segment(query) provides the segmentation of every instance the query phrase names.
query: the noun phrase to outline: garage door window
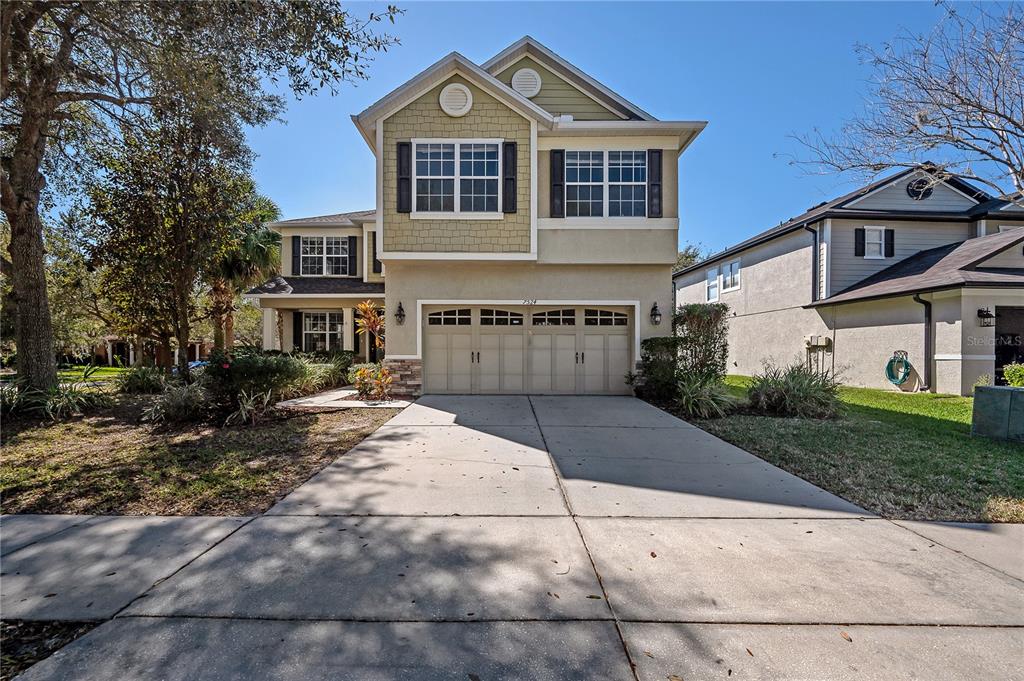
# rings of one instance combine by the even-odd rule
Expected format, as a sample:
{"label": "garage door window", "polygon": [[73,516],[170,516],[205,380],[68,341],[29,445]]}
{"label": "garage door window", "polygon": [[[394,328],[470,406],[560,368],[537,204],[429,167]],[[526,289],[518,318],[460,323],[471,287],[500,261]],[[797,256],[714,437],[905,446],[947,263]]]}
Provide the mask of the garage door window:
{"label": "garage door window", "polygon": [[535,313],[532,319],[533,326],[575,326],[575,309],[567,309],[553,310]]}
{"label": "garage door window", "polygon": [[607,310],[590,309],[586,309],[584,324],[587,326],[628,326],[628,316],[624,313]]}
{"label": "garage door window", "polygon": [[524,318],[522,314],[505,310],[487,309],[485,308],[480,311],[480,324],[483,326],[522,326]]}
{"label": "garage door window", "polygon": [[467,308],[463,309],[454,309],[435,312],[428,315],[428,325],[437,326],[467,326],[471,324],[471,310]]}

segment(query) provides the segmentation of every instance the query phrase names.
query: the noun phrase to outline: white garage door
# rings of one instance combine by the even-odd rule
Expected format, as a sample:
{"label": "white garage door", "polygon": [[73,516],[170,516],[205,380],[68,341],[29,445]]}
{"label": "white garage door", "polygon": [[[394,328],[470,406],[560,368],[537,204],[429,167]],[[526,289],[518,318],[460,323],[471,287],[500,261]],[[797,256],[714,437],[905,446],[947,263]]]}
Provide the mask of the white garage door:
{"label": "white garage door", "polygon": [[629,394],[624,378],[631,366],[632,309],[612,307],[446,306],[425,309],[424,334],[424,393],[495,394]]}

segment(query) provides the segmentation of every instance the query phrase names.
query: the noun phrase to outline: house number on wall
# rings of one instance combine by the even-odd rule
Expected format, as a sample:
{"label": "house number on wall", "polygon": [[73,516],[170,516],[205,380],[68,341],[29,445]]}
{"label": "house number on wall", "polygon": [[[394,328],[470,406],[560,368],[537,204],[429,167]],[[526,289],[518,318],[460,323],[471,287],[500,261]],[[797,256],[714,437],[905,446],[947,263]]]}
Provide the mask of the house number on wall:
{"label": "house number on wall", "polygon": [[521,304],[528,305],[535,305],[537,301],[537,299],[524,299]]}

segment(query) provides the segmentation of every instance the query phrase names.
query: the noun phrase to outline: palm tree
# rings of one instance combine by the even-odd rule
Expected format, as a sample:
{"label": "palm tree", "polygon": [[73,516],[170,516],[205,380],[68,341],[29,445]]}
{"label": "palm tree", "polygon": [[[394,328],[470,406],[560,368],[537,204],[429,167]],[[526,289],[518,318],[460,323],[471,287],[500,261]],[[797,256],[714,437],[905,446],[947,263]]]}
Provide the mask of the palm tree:
{"label": "palm tree", "polygon": [[231,349],[234,343],[233,330],[236,297],[251,287],[276,274],[280,270],[281,258],[280,248],[281,240],[280,234],[266,227],[265,223],[279,219],[279,209],[268,197],[259,196],[254,203],[254,209],[248,213],[240,229],[241,233],[234,246],[226,251],[218,260],[211,274],[210,281],[211,314],[214,328],[214,344],[217,349]]}

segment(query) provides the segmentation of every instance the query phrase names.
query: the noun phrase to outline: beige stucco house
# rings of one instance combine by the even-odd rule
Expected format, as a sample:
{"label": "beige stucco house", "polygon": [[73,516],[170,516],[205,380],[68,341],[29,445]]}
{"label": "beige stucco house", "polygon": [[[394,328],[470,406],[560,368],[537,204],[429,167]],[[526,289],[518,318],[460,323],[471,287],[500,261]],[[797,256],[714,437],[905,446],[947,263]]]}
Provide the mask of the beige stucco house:
{"label": "beige stucco house", "polygon": [[284,235],[283,273],[250,293],[264,309],[264,347],[288,350],[338,347],[372,353],[354,332],[353,306],[369,298],[382,306],[388,319],[384,360],[402,393],[565,393],[612,394],[629,392],[623,376],[636,365],[641,339],[670,332],[660,317],[672,311],[672,275],[678,231],[677,159],[706,124],[699,121],[662,121],[655,118],[527,36],[479,66],[457,53],[449,54],[352,119],[376,158],[375,210],[279,222],[273,226]]}
{"label": "beige stucco house", "polygon": [[[994,198],[958,177],[939,182],[927,166],[906,170],[828,202],[673,275],[677,303],[719,301],[730,306],[730,372],[748,375],[759,371],[767,359],[784,365],[798,359],[838,373],[844,382],[855,386],[968,394],[981,377],[999,380],[1002,365],[1024,359],[1024,228],[1024,209],[1007,200]],[[914,369],[905,382],[896,387],[886,375],[886,365],[896,352],[905,353]]]}

